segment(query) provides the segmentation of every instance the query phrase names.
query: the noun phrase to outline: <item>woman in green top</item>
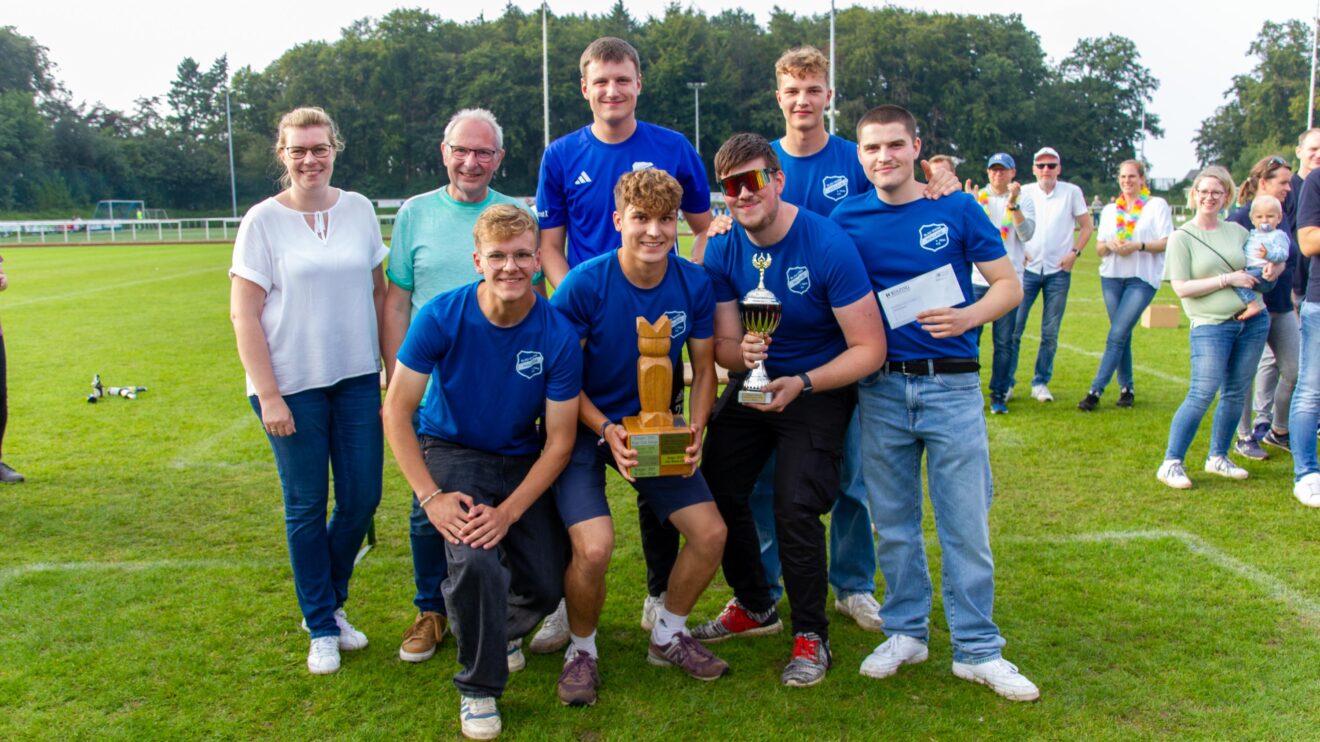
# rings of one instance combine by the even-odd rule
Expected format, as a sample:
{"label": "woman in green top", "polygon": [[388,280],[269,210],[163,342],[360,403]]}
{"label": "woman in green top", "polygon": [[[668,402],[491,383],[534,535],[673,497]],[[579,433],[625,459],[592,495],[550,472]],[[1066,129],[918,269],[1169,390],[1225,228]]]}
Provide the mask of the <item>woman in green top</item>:
{"label": "woman in green top", "polygon": [[[1236,423],[1268,333],[1269,319],[1266,312],[1241,321],[1235,318],[1245,306],[1232,288],[1253,288],[1257,280],[1245,272],[1244,246],[1248,232],[1238,224],[1221,220],[1219,214],[1236,191],[1231,175],[1222,167],[1210,166],[1198,174],[1189,193],[1189,207],[1195,210],[1195,217],[1172,234],[1167,242],[1165,273],[1191,322],[1191,379],[1188,394],[1172,418],[1165,457],[1156,477],[1172,488],[1187,489],[1192,486],[1182,461],[1216,392],[1221,397],[1215,413],[1205,471],[1234,479],[1246,479],[1249,473],[1226,458]],[[1265,280],[1273,280],[1283,268],[1282,264],[1269,264],[1264,272]]]}

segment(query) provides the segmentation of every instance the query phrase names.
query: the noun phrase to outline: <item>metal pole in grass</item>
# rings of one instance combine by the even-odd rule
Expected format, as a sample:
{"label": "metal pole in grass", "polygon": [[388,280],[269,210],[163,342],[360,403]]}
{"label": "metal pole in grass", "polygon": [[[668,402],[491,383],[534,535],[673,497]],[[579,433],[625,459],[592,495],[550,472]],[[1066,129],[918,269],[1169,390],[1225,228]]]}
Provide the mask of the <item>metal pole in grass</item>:
{"label": "metal pole in grass", "polygon": [[700,90],[707,86],[707,82],[688,82],[686,86],[693,90],[694,94],[695,137],[695,149],[697,154],[700,155],[700,113],[699,96]]}
{"label": "metal pole in grass", "polygon": [[1313,32],[1311,55],[1310,85],[1308,101],[1308,118],[1307,129],[1313,128],[1313,121],[1315,101],[1315,89],[1317,58],[1317,46],[1320,42],[1320,0],[1317,1],[1316,17],[1312,20]]}
{"label": "metal pole in grass", "polygon": [[548,149],[550,142],[550,119],[548,73],[548,44],[547,23],[548,3],[543,1],[542,6],[542,61],[543,83],[543,123],[544,147]]}
{"label": "metal pole in grass", "polygon": [[233,149],[232,136],[232,120],[230,108],[230,89],[226,87],[225,92],[227,131],[228,153],[231,187],[231,198],[232,216],[237,219],[236,196],[236,186]]}
{"label": "metal pole in grass", "polygon": [[831,92],[829,110],[829,128],[830,134],[834,134],[836,130],[836,116],[835,101],[836,97],[835,86],[835,2],[831,0],[830,13],[830,41],[829,64],[829,86]]}

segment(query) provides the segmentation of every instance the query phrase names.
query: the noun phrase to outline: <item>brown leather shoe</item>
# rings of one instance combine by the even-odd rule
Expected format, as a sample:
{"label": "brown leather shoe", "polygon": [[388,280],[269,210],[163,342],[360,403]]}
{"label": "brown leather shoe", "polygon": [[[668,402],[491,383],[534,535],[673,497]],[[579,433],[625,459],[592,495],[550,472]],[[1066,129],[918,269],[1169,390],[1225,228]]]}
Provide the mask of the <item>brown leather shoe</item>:
{"label": "brown leather shoe", "polygon": [[437,646],[442,640],[447,628],[447,616],[436,612],[424,611],[418,615],[414,623],[405,633],[399,652],[399,659],[410,662],[422,662],[431,658],[435,653]]}

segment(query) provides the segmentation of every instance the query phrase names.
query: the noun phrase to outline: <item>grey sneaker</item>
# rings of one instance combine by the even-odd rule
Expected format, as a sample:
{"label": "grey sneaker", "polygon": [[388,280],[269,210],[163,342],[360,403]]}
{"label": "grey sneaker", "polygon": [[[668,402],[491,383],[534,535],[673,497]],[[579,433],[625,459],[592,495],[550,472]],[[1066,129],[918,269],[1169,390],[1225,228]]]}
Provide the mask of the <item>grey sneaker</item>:
{"label": "grey sneaker", "polygon": [[781,675],[781,682],[788,687],[808,687],[816,685],[823,680],[830,665],[831,659],[828,641],[813,633],[800,633],[795,635],[795,639],[792,657]]}
{"label": "grey sneaker", "polygon": [[698,641],[687,634],[679,634],[669,643],[663,646],[657,644],[653,641],[649,644],[648,661],[654,666],[677,666],[692,677],[704,681],[715,680],[729,672],[730,668],[726,662],[715,656]]}
{"label": "grey sneaker", "polygon": [[1256,460],[1267,460],[1270,456],[1260,445],[1254,437],[1248,436],[1235,440],[1234,448],[1237,453],[1249,459]]}
{"label": "grey sneaker", "polygon": [[652,631],[658,620],[659,612],[663,607],[666,593],[662,593],[659,597],[649,595],[645,598],[642,610],[640,624],[641,628],[646,631]]}
{"label": "grey sneaker", "polygon": [[555,652],[564,648],[570,640],[565,600],[561,600],[555,611],[545,618],[540,628],[533,636],[528,646],[529,651],[538,654],[545,654]]}
{"label": "grey sneaker", "polygon": [[6,464],[0,461],[0,483],[4,483],[8,484],[15,483],[21,483],[25,481],[25,477]]}
{"label": "grey sneaker", "polygon": [[508,641],[506,649],[506,656],[508,671],[511,673],[522,671],[526,666],[526,659],[522,649],[522,639]]}
{"label": "grey sneaker", "polygon": [[1286,432],[1280,433],[1270,428],[1260,439],[1260,443],[1290,452],[1290,442],[1289,433]]}
{"label": "grey sneaker", "polygon": [[709,643],[722,641],[735,636],[749,636],[774,634],[780,632],[783,627],[776,609],[772,608],[763,619],[756,618],[735,598],[728,603],[719,617],[698,625],[691,630],[691,635],[700,641]]}
{"label": "grey sneaker", "polygon": [[597,690],[600,684],[597,659],[586,652],[579,650],[566,662],[557,683],[557,694],[562,704],[574,706],[591,706],[597,702]]}

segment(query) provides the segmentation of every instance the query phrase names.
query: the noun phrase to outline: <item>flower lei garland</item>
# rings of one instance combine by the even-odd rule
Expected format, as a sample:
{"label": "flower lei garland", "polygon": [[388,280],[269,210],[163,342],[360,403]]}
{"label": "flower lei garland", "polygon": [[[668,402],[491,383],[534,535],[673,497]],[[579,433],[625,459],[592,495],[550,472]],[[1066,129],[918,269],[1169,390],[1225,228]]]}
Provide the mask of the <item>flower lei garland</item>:
{"label": "flower lei garland", "polygon": [[1142,211],[1150,196],[1150,190],[1144,185],[1130,211],[1129,211],[1125,195],[1120,194],[1115,203],[1118,223],[1117,237],[1124,242],[1131,239]]}
{"label": "flower lei garland", "polygon": [[[1000,234],[1003,241],[1007,242],[1012,225],[1011,212],[1006,208],[1003,213],[999,227]],[[990,217],[989,201],[990,197],[990,191],[986,188],[981,188],[976,195],[976,200],[982,207],[988,217]]]}

